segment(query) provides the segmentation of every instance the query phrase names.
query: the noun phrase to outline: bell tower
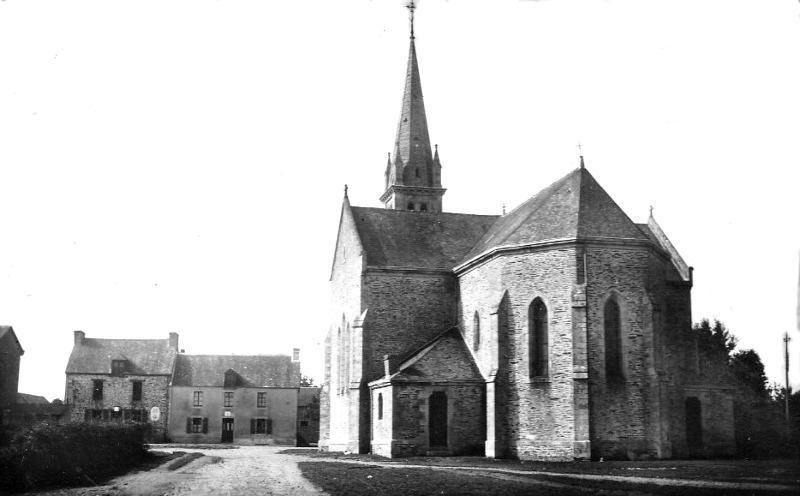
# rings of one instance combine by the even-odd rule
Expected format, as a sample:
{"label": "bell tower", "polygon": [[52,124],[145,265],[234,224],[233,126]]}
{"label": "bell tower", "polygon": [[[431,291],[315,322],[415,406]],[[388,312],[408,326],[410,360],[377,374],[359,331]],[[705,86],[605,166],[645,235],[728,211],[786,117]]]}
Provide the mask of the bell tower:
{"label": "bell tower", "polygon": [[442,197],[446,191],[441,185],[441,168],[437,145],[435,151],[431,147],[415,47],[414,26],[414,12],[415,8],[413,1],[409,4],[411,26],[409,55],[407,67],[405,86],[393,153],[390,154],[385,173],[385,191],[380,199],[388,209],[435,212],[442,212]]}

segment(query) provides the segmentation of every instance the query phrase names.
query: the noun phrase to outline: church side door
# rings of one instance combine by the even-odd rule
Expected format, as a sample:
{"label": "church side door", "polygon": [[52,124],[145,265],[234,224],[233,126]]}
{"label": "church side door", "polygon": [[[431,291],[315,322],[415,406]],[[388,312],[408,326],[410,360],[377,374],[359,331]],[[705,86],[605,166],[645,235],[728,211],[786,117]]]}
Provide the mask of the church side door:
{"label": "church side door", "polygon": [[435,392],[430,396],[429,403],[429,441],[430,447],[442,447],[446,448],[448,445],[448,438],[447,434],[448,428],[447,421],[448,416],[447,397],[444,392]]}

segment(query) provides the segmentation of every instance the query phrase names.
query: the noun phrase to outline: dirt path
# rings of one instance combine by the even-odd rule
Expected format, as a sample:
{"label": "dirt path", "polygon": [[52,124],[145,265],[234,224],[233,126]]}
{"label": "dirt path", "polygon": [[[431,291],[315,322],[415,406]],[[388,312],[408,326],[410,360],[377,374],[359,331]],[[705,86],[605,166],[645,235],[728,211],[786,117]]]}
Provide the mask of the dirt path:
{"label": "dirt path", "polygon": [[129,474],[116,478],[101,486],[65,489],[36,493],[41,496],[120,496],[227,495],[246,496],[265,495],[294,496],[325,493],[302,477],[296,463],[305,459],[300,456],[280,454],[286,447],[259,446],[225,450],[158,447],[158,451],[172,451],[199,452],[205,455],[174,471],[168,469],[170,462],[148,471]]}

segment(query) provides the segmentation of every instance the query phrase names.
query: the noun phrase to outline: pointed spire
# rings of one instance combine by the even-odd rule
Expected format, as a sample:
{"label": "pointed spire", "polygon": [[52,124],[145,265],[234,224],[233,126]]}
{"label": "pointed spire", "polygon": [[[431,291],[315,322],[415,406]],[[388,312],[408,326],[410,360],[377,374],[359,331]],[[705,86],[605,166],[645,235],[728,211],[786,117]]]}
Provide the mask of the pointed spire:
{"label": "pointed spire", "polygon": [[[445,191],[441,186],[441,175],[438,154],[434,157],[430,141],[414,38],[414,11],[416,7],[413,1],[406,5],[410,12],[411,33],[405,85],[400,116],[398,123],[394,148],[388,167],[386,191],[381,198],[387,208],[408,209],[412,204],[416,206],[423,205],[428,212],[441,212],[441,197]],[[413,192],[408,189],[413,188]]]}

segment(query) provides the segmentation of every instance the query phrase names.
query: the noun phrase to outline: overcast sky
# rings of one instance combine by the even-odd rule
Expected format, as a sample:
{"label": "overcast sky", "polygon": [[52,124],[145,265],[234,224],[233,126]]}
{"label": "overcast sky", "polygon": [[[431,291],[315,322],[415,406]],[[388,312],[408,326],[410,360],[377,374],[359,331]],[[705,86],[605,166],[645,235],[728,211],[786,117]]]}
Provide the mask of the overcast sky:
{"label": "overcast sky", "polygon": [[[208,1],[4,1],[0,5],[0,180],[3,202],[0,224],[0,324],[13,326],[24,348],[20,392],[63,398],[64,372],[76,328],[95,338],[165,338],[174,330],[187,353],[287,354],[299,346],[305,373],[322,380],[322,346],[329,320],[329,275],[345,182],[353,205],[380,206],[387,152],[392,151],[408,52],[408,19],[402,0]],[[795,0],[674,0],[468,1],[421,0],[416,17],[417,49],[432,143],[440,144],[445,211],[490,214],[514,207],[579,165],[578,142],[582,143],[587,168],[635,222],[645,222],[650,209],[694,272],[693,319],[718,318],[739,338],[740,348],[756,348],[772,381],[783,383],[782,333],[792,333],[792,382],[800,386],[800,334],[795,321],[799,270],[800,4]]]}

